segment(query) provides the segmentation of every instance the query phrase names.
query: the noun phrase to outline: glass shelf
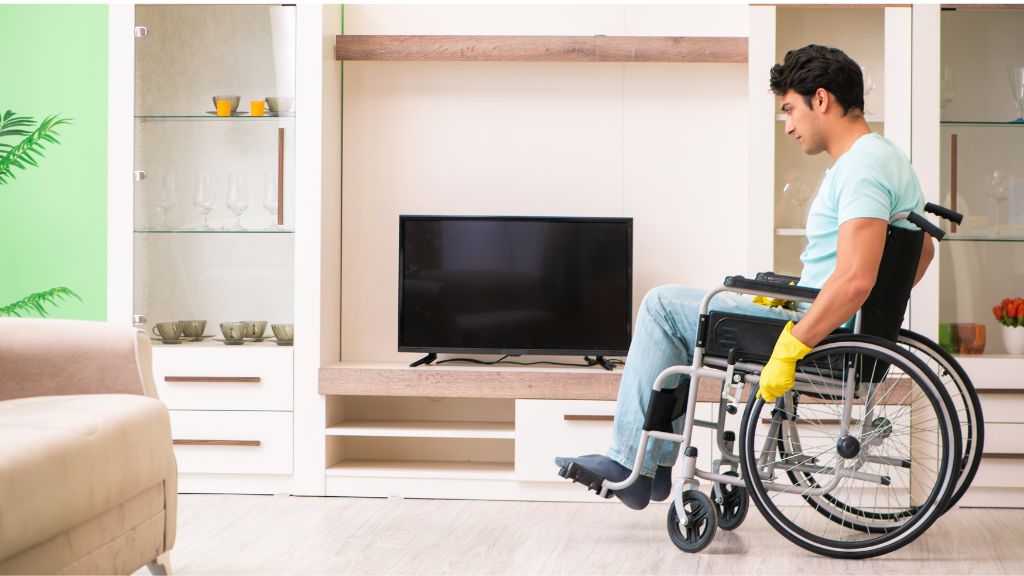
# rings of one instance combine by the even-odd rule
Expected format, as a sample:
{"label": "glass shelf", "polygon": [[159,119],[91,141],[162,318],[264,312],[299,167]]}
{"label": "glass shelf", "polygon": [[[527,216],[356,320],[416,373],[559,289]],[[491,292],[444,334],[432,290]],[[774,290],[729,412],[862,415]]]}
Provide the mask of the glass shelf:
{"label": "glass shelf", "polygon": [[778,236],[795,236],[802,237],[806,235],[806,230],[803,228],[776,228],[774,233]]}
{"label": "glass shelf", "polygon": [[145,122],[150,121],[228,121],[236,122],[287,121],[293,121],[295,116],[294,112],[284,114],[259,116],[252,116],[247,113],[238,115],[223,117],[210,114],[192,115],[136,115],[135,119]]}
{"label": "glass shelf", "polygon": [[[864,118],[869,123],[884,123],[884,117],[879,116],[875,115],[869,115]],[[777,114],[775,118],[780,122],[785,122],[786,118],[784,114]]]}
{"label": "glass shelf", "polygon": [[141,228],[134,231],[138,233],[177,234],[294,234],[294,228],[276,227],[271,229],[248,229],[226,228],[211,228],[207,229],[199,228]]}
{"label": "glass shelf", "polygon": [[943,241],[966,242],[997,242],[1020,243],[1024,243],[1024,235],[1016,234],[1017,235],[969,234],[950,233],[945,236]]}
{"label": "glass shelf", "polygon": [[939,123],[944,126],[966,126],[987,127],[991,126],[1000,127],[1024,127],[1024,122],[1012,120],[1006,121],[975,121],[959,120],[955,121],[951,120],[944,120]]}

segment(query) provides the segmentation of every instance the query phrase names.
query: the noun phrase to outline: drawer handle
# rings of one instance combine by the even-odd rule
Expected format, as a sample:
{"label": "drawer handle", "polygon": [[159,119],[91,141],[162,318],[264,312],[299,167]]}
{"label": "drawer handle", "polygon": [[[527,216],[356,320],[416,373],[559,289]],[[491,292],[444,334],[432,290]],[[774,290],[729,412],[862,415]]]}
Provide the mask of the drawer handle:
{"label": "drawer handle", "polygon": [[1024,389],[1016,389],[994,388],[977,388],[976,391],[979,394],[1004,395],[1024,395]]}
{"label": "drawer handle", "polygon": [[196,382],[229,383],[261,383],[261,377],[227,377],[205,376],[164,376],[164,382]]}
{"label": "drawer handle", "polygon": [[1009,460],[1024,459],[1024,454],[1020,453],[983,453],[982,456],[983,459],[992,459]]}
{"label": "drawer handle", "polygon": [[565,421],[613,421],[613,415],[577,415],[567,414],[563,416]]}
{"label": "drawer handle", "polygon": [[261,446],[261,441],[255,440],[224,440],[202,439],[175,439],[172,441],[174,445],[192,445],[215,446],[248,446],[257,447]]}

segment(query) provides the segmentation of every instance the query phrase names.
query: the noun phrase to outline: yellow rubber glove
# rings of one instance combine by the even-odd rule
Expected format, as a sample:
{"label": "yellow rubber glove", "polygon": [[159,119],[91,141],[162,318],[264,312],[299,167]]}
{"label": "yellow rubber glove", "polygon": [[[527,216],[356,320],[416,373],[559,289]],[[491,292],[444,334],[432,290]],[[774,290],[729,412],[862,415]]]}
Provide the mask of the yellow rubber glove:
{"label": "yellow rubber glove", "polygon": [[755,296],[753,299],[753,303],[761,305],[768,307],[786,307],[789,302],[788,300],[774,298],[770,298],[763,296]]}
{"label": "yellow rubber glove", "polygon": [[771,357],[761,373],[759,381],[759,389],[755,396],[769,403],[775,400],[793,387],[795,374],[795,364],[806,355],[811,349],[791,334],[794,323],[789,321],[779,336]]}

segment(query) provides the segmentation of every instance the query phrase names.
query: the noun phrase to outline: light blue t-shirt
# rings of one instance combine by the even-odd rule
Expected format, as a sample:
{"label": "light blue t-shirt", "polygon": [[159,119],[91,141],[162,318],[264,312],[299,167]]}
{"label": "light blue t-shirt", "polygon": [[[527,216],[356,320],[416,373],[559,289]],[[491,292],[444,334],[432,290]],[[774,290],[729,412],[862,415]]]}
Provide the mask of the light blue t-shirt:
{"label": "light blue t-shirt", "polygon": [[[846,153],[842,155],[826,173],[809,211],[806,228],[807,246],[801,256],[803,268],[799,285],[820,289],[835,269],[840,224],[852,219],[868,217],[889,221],[894,214],[904,211],[921,212],[925,203],[917,177],[903,151],[879,134],[872,133],[860,137]],[[894,225],[913,229],[917,227],[905,220],[898,220]]]}

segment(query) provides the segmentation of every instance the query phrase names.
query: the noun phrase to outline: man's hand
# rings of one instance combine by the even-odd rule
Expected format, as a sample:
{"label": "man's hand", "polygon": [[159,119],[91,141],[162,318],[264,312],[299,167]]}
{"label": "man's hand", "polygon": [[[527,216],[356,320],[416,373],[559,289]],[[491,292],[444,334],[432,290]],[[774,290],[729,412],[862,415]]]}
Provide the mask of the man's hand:
{"label": "man's hand", "polygon": [[794,323],[790,320],[783,330],[778,339],[770,359],[762,371],[759,380],[759,389],[755,397],[762,399],[767,403],[771,403],[793,387],[795,374],[795,363],[804,357],[811,349],[791,334]]}

